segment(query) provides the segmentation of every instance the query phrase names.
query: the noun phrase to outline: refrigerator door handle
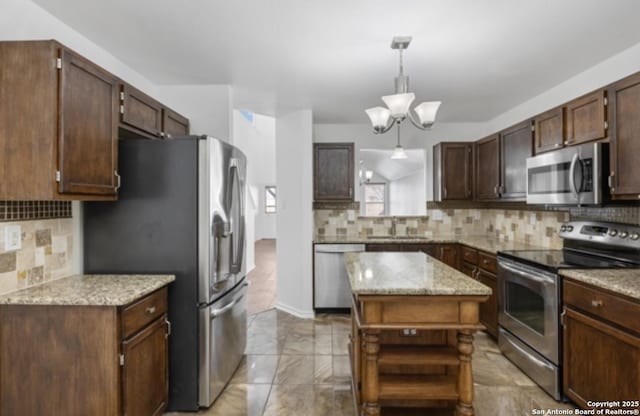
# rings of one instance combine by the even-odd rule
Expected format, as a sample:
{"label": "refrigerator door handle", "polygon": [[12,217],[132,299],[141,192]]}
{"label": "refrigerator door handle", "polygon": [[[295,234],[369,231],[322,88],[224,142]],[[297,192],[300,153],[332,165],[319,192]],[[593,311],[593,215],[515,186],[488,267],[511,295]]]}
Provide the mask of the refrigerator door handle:
{"label": "refrigerator door handle", "polygon": [[220,281],[218,273],[220,253],[219,252],[219,238],[229,236],[232,232],[229,221],[225,221],[218,213],[214,213],[212,217],[212,222],[210,238],[211,242],[210,247],[211,249],[209,265],[210,279],[212,285]]}
{"label": "refrigerator door handle", "polygon": [[238,273],[241,271],[244,251],[244,242],[245,234],[243,212],[244,214],[244,194],[237,162],[231,165],[232,175],[232,179],[236,188],[237,196],[238,198],[237,205],[235,205],[236,211],[232,213],[232,221],[238,222],[238,232],[234,236],[236,244],[232,244],[232,273]]}

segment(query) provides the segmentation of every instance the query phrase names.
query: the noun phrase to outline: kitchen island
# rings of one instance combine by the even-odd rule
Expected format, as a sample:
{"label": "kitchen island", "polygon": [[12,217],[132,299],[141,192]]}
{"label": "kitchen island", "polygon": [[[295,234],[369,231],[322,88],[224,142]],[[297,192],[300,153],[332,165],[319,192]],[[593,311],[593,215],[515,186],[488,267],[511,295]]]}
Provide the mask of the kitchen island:
{"label": "kitchen island", "polygon": [[399,409],[397,414],[409,414],[408,408],[439,408],[445,410],[454,407],[458,415],[473,416],[473,382],[471,362],[474,332],[483,328],[479,321],[479,304],[488,299],[491,289],[424,253],[383,252],[379,253],[346,253],[345,259],[353,296],[351,341],[349,351],[351,356],[353,391],[359,415],[393,414],[394,409]]}

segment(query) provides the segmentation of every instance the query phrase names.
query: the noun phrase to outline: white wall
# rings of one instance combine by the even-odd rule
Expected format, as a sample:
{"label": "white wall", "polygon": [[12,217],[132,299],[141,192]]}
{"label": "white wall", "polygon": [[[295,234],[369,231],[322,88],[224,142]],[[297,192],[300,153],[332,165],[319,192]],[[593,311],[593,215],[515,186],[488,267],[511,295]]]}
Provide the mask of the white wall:
{"label": "white wall", "polygon": [[[535,97],[492,119],[486,126],[485,134],[491,134],[545,111],[632,74],[640,70],[640,43],[639,43],[611,57]],[[548,70],[553,70],[553,64],[551,63]]]}
{"label": "white wall", "polygon": [[170,86],[158,86],[155,98],[168,105],[174,110],[189,118],[191,133],[196,134],[206,134],[231,143],[232,129],[230,122],[232,93],[230,85],[172,85]]}
{"label": "white wall", "polygon": [[389,183],[390,215],[424,215],[426,196],[425,198],[426,189],[424,185],[425,178],[424,171],[418,171],[413,174],[394,180]]}
{"label": "white wall", "polygon": [[277,308],[302,317],[313,317],[312,302],[312,251],[313,229],[312,194],[312,111],[303,110],[276,117],[276,175],[278,190],[277,243]]}
{"label": "white wall", "polygon": [[[483,135],[487,126],[483,123],[436,123],[431,131],[422,131],[405,122],[401,131],[401,143],[405,149],[426,149],[426,200],[432,200],[433,191],[432,172],[433,159],[432,150],[434,145],[442,141],[475,141]],[[386,134],[378,135],[374,134],[370,124],[314,124],[313,129],[313,136],[314,142],[354,142],[356,156],[360,149],[388,149],[392,150],[396,143],[396,131],[390,131]],[[358,167],[356,162],[354,174],[356,176]]]}
{"label": "white wall", "polygon": [[255,113],[252,124],[237,110],[233,110],[233,142],[246,154],[248,161],[248,183],[251,188],[252,196],[256,204],[255,209],[255,240],[276,238],[276,214],[265,214],[265,186],[276,185],[276,118]]}

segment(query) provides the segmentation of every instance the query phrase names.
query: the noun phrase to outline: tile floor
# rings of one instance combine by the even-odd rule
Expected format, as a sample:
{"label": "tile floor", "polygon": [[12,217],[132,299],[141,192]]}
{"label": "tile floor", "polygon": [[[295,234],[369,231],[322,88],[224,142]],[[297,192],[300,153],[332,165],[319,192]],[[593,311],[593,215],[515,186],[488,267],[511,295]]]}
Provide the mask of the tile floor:
{"label": "tile floor", "polygon": [[[228,386],[211,408],[197,413],[203,416],[355,416],[350,388],[350,371],[347,350],[349,327],[349,317],[344,315],[319,315],[314,319],[303,320],[272,308],[250,317],[246,355]],[[478,333],[475,338],[474,368],[475,388],[474,406],[477,416],[511,416],[532,414],[532,409],[562,409],[571,407],[554,401],[516,367],[500,354],[495,343],[485,333]]]}
{"label": "tile floor", "polygon": [[272,239],[262,239],[255,242],[255,269],[248,274],[248,278],[250,282],[248,293],[248,313],[251,315],[274,307],[276,299],[276,240]]}
{"label": "tile floor", "polygon": [[[356,416],[350,386],[350,369],[347,349],[350,319],[347,315],[319,315],[314,319],[300,319],[272,308],[275,302],[275,240],[261,240],[256,243],[256,268],[249,276],[251,282],[248,301],[250,314],[246,355],[229,384],[211,408],[200,411],[198,416]],[[554,401],[517,368],[501,355],[494,341],[482,332],[475,336],[473,362],[475,389],[474,405],[477,416],[509,416],[532,415],[532,409],[564,409],[572,407]],[[168,413],[167,416],[190,415],[193,413]]]}

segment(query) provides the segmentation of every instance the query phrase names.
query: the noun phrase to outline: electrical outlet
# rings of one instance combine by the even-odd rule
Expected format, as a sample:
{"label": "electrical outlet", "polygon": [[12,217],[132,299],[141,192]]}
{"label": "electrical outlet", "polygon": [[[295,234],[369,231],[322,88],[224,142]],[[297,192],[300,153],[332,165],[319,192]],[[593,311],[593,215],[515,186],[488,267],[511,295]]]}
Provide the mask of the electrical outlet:
{"label": "electrical outlet", "polygon": [[21,249],[21,227],[18,225],[7,225],[5,228],[5,251],[12,251]]}

